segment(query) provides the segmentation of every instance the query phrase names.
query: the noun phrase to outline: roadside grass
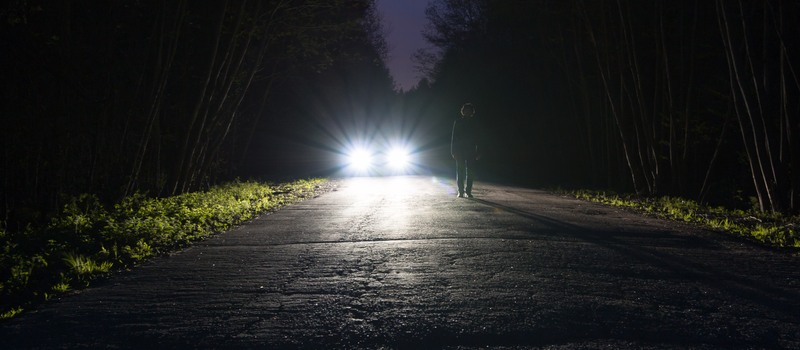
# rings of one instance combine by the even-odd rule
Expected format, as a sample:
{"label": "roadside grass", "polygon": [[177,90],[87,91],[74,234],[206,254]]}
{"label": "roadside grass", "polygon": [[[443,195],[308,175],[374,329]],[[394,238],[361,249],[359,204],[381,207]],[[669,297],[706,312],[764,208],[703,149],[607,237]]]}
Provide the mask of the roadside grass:
{"label": "roadside grass", "polygon": [[314,195],[327,180],[321,179],[309,179],[274,185],[255,182],[234,182],[214,187],[205,192],[194,192],[166,198],[149,198],[142,194],[135,194],[108,208],[101,204],[95,195],[85,194],[72,198],[48,224],[35,228],[30,227],[20,232],[8,232],[0,226],[0,320],[13,318],[34,305],[75,289],[85,288],[98,277],[131,267],[148,258],[182,248],[195,241],[225,230],[261,214]]}
{"label": "roadside grass", "polygon": [[580,190],[573,191],[557,190],[557,193],[573,196],[579,199],[615,206],[628,208],[641,212],[672,220],[696,224],[709,229],[725,232],[754,240],[768,246],[797,250],[800,246],[800,216],[784,216],[779,213],[763,212],[756,210],[735,210],[712,206],[702,205],[694,201],[676,197],[666,197],[650,198],[633,195],[621,195],[616,193],[604,191]]}

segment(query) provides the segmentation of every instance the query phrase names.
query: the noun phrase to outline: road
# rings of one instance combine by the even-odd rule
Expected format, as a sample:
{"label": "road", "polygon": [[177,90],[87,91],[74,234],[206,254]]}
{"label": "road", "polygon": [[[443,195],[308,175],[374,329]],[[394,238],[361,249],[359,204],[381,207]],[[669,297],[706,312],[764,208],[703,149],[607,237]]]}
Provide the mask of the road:
{"label": "road", "polygon": [[145,348],[538,348],[561,349],[598,348],[800,348],[800,271],[797,256],[760,247],[725,235],[530,189],[477,182],[473,199],[456,198],[450,180],[427,177],[384,177],[335,180],[335,190],[262,217],[167,257],[160,257],[0,325],[3,348],[79,348],[84,347]]}

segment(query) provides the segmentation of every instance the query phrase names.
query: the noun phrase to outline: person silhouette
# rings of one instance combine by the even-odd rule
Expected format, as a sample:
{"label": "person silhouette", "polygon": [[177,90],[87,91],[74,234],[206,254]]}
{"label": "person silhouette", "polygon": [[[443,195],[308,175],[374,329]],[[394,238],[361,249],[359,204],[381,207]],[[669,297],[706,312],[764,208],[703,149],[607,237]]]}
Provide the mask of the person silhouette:
{"label": "person silhouette", "polygon": [[460,113],[461,117],[454,121],[451,138],[451,155],[456,162],[456,180],[458,188],[458,192],[457,197],[462,198],[466,196],[472,198],[472,191],[475,174],[476,163],[480,158],[480,127],[475,116],[476,110],[474,106],[470,103],[465,103],[461,108]]}

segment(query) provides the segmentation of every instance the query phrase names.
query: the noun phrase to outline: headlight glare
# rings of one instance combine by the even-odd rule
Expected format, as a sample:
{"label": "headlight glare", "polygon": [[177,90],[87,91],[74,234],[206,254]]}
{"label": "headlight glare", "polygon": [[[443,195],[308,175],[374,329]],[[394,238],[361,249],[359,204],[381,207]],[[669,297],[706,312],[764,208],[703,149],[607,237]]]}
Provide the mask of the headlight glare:
{"label": "headlight glare", "polygon": [[372,154],[367,150],[363,148],[358,148],[349,153],[348,160],[350,165],[357,170],[362,171],[368,170],[372,165]]}
{"label": "headlight glare", "polygon": [[411,159],[410,154],[405,148],[399,147],[393,147],[389,152],[387,156],[387,161],[390,167],[396,170],[403,169],[407,167],[410,163]]}

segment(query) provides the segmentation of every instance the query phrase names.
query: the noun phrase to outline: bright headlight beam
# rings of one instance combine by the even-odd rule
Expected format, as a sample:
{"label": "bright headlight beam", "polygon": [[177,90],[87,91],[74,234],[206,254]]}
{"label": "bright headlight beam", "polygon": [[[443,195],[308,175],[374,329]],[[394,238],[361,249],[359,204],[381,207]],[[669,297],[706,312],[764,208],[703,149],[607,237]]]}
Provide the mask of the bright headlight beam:
{"label": "bright headlight beam", "polygon": [[352,151],[349,155],[349,164],[357,170],[363,171],[370,168],[372,164],[372,154],[367,149],[359,148]]}
{"label": "bright headlight beam", "polygon": [[395,169],[402,169],[408,166],[411,160],[410,154],[405,148],[396,147],[391,149],[387,156],[387,160],[390,166]]}

